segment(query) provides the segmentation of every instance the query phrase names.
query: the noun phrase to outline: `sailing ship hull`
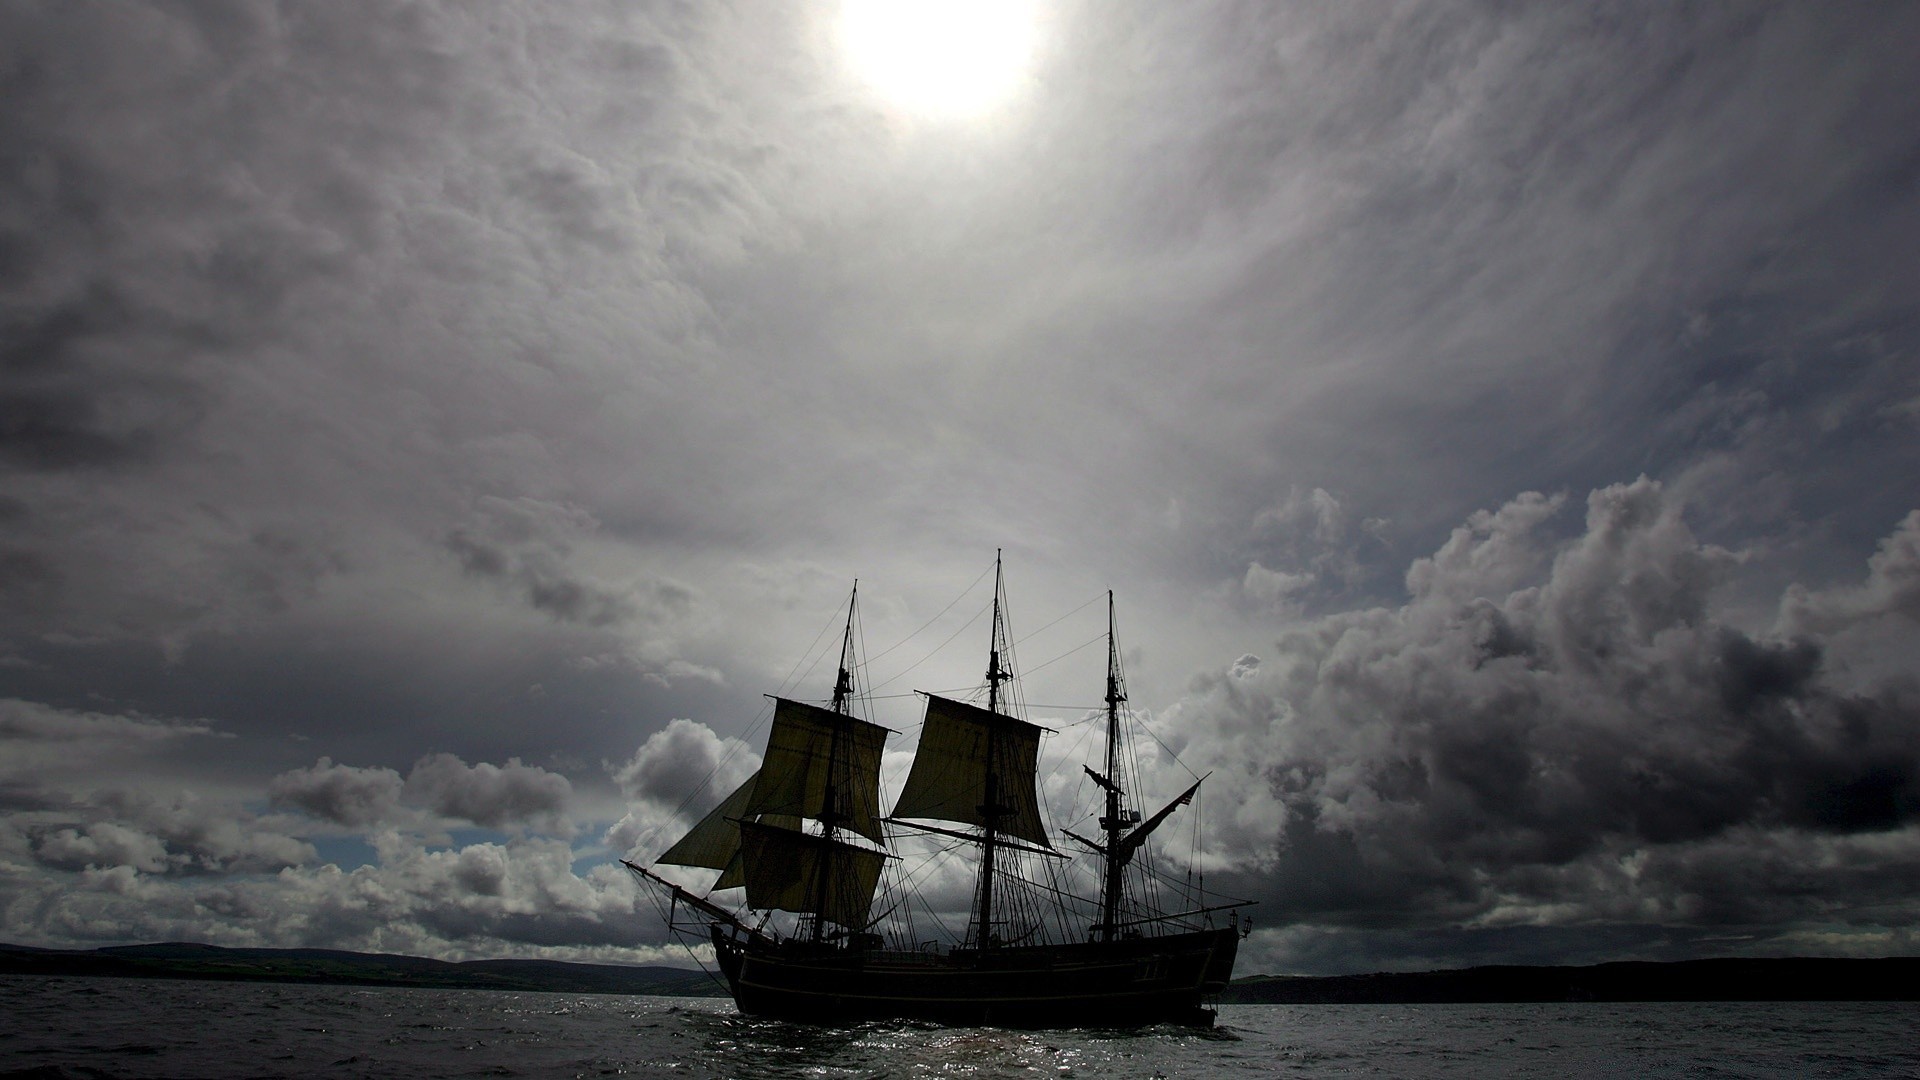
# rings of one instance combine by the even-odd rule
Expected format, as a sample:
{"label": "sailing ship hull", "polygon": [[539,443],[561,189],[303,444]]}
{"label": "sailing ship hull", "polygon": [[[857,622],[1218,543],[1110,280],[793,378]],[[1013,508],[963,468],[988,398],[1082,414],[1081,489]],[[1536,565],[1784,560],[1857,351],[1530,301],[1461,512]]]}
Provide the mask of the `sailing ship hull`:
{"label": "sailing ship hull", "polygon": [[1105,942],[920,953],[821,947],[728,938],[716,928],[714,940],[718,960],[742,1013],[817,1023],[882,1018],[911,1018],[945,1023],[1030,1028],[1082,1026],[1125,1026],[1159,1023],[1211,1026],[1215,1015],[1202,1001],[1224,988],[1231,974],[1240,933],[1227,928]]}

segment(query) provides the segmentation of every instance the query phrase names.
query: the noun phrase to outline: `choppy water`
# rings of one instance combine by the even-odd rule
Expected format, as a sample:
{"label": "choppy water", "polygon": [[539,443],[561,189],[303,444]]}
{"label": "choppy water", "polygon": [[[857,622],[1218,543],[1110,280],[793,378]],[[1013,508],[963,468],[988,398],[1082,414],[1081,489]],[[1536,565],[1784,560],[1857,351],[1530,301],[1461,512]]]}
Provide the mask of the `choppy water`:
{"label": "choppy water", "polygon": [[465,1077],[888,1078],[1357,1076],[1666,1077],[1920,1077],[1920,1004],[1660,1004],[1328,1006],[1226,1006],[1211,1033],[1185,1030],[1028,1032],[876,1022],[835,1029],[744,1019],[724,1000],[470,991],[402,990],[157,980],[0,977],[0,1077]]}

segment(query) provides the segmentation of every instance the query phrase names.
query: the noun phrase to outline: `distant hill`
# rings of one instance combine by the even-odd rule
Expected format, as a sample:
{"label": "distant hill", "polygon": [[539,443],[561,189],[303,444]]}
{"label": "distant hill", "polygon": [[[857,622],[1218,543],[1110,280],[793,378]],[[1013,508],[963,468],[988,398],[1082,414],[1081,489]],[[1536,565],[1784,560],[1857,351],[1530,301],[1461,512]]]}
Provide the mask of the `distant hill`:
{"label": "distant hill", "polygon": [[1235,980],[1219,998],[1224,1003],[1450,1003],[1690,1001],[1920,1001],[1920,957],[1874,959],[1816,958],[1735,958],[1666,962],[1621,962],[1582,967],[1536,967],[1496,966],[1424,972],[1324,977],[1254,976]]}
{"label": "distant hill", "polygon": [[192,943],[162,943],[86,950],[57,950],[0,944],[0,974],[20,974],[241,980],[378,986],[686,996],[723,996],[726,991],[701,971],[662,967],[633,967],[538,960],[491,960],[451,962],[416,957],[331,950],[228,948]]}

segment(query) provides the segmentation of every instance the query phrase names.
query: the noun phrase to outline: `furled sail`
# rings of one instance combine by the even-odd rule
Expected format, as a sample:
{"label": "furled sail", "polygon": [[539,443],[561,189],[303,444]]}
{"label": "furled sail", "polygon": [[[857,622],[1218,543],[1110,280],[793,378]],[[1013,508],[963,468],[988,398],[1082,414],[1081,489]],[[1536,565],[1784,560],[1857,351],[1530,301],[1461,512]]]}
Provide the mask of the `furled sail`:
{"label": "furled sail", "polygon": [[1180,806],[1189,805],[1204,780],[1203,778],[1126,835],[1118,839],[1116,851],[1120,864],[1125,865],[1145,842],[1150,834],[1156,829]]}
{"label": "furled sail", "polygon": [[747,904],[754,908],[816,914],[847,928],[864,929],[885,854],[792,829],[743,820],[740,827]]}
{"label": "furled sail", "polygon": [[1003,809],[993,823],[995,830],[1051,849],[1038,807],[1035,786],[1039,738],[1044,729],[1009,716],[935,695],[928,695],[927,711],[914,762],[892,815],[898,818],[925,818],[979,826],[988,825],[984,812],[988,775],[994,776],[996,803]]}
{"label": "furled sail", "polygon": [[740,816],[821,817],[830,787],[834,793],[835,827],[849,829],[878,842],[883,838],[879,821],[879,766],[887,729],[831,710],[785,699],[778,699],[765,757]]}

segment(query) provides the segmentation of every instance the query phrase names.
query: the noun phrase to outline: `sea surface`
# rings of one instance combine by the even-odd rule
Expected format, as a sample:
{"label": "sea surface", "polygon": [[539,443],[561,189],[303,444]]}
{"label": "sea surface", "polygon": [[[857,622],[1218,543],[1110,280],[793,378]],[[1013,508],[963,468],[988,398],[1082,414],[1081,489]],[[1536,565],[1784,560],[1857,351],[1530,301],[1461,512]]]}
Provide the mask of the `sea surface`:
{"label": "sea surface", "polygon": [[0,977],[0,1077],[416,1077],[933,1078],[1338,1076],[1343,1077],[1920,1077],[1920,1003],[1793,1003],[1223,1006],[1217,1029],[1018,1031],[891,1022],[825,1028],[743,1018],[728,1000],[93,978]]}

